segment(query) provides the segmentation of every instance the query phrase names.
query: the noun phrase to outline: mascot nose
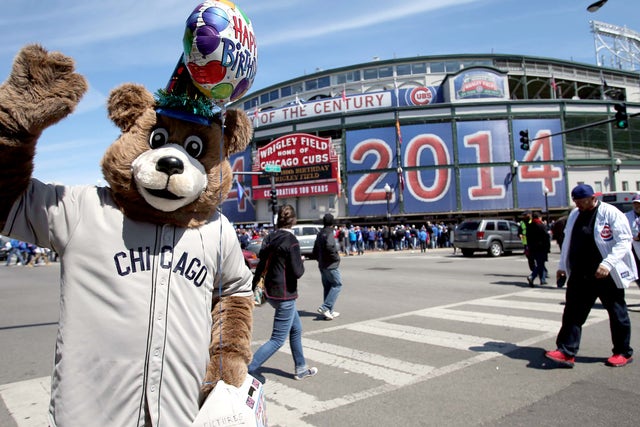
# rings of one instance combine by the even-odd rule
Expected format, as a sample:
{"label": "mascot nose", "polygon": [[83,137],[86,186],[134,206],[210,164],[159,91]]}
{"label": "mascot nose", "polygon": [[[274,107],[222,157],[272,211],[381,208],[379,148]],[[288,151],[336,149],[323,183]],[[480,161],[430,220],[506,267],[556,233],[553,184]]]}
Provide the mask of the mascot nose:
{"label": "mascot nose", "polygon": [[179,158],[172,156],[167,156],[159,159],[156,165],[156,170],[164,173],[170,176],[176,174],[180,174],[184,172],[184,166],[183,162]]}

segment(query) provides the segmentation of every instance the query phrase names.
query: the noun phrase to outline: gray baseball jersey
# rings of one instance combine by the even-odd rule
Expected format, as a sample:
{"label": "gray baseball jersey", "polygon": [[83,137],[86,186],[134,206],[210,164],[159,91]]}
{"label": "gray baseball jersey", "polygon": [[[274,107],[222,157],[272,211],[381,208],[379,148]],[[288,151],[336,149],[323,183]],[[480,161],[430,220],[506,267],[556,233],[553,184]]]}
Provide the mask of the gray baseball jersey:
{"label": "gray baseball jersey", "polygon": [[224,216],[218,215],[202,227],[190,229],[132,221],[124,217],[112,199],[109,188],[52,186],[33,180],[24,196],[14,204],[3,233],[59,252],[61,263],[60,314],[51,391],[50,416],[51,426],[143,426],[147,415],[155,426],[188,426],[195,419],[201,398],[200,389],[207,366],[212,324],[211,314],[212,298],[222,288],[222,295],[250,296],[252,275],[246,266],[233,228]]}

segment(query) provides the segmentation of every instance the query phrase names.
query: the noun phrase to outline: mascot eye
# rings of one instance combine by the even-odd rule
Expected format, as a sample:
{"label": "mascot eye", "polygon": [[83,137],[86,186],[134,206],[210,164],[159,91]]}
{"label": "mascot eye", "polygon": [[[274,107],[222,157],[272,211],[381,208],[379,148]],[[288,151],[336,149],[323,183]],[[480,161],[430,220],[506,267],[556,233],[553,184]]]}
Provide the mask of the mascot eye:
{"label": "mascot eye", "polygon": [[158,128],[153,130],[150,136],[149,140],[150,148],[154,149],[158,148],[168,143],[169,135],[166,129],[162,128]]}
{"label": "mascot eye", "polygon": [[187,138],[184,143],[184,147],[188,154],[195,158],[199,158],[202,154],[204,149],[204,145],[202,141],[198,136],[192,135]]}

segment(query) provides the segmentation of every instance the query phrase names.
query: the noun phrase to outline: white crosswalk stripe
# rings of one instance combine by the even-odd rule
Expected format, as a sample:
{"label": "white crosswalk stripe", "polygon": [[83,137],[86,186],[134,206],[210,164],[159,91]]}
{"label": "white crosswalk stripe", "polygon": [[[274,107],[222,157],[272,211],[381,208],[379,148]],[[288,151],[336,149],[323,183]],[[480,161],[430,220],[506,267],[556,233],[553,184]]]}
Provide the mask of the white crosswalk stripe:
{"label": "white crosswalk stripe", "polygon": [[[564,292],[541,288],[536,288],[493,297],[471,300],[413,311],[351,324],[340,324],[305,334],[303,344],[306,359],[310,363],[338,369],[374,380],[371,388],[325,400],[292,386],[287,379],[269,379],[265,385],[268,417],[271,425],[291,425],[311,427],[303,418],[388,392],[408,385],[426,381],[505,354],[515,349],[554,337],[560,327],[560,315],[563,311]],[[342,330],[387,339],[399,346],[404,342],[468,352],[468,356],[439,367],[428,364],[428,352],[425,352],[425,364],[418,363],[330,343],[314,338],[328,333],[333,334]],[[19,427],[38,427],[47,425],[46,417],[48,402],[49,377],[44,377],[18,383],[0,385],[0,395]],[[491,330],[518,330],[529,331],[519,342],[507,342],[497,337],[472,335],[404,324],[402,319],[428,318],[486,326]],[[608,320],[606,311],[600,308],[592,309],[587,325]],[[631,288],[627,293],[627,304],[640,304],[640,291]],[[285,346],[280,351],[290,353],[289,347]],[[517,311],[518,315],[504,314]]]}
{"label": "white crosswalk stripe", "polygon": [[[467,350],[475,346],[481,346],[488,342],[494,340],[489,338],[462,334],[452,333],[430,329],[400,325],[392,323],[372,321],[365,324],[358,324],[347,328],[350,330],[388,337],[396,339],[434,345],[462,350]],[[511,345],[503,342],[501,343],[495,343],[496,348],[503,348]]]}
{"label": "white crosswalk stripe", "polygon": [[553,330],[558,330],[560,327],[560,321],[543,319],[530,317],[515,316],[491,313],[466,311],[462,310],[455,310],[447,308],[429,308],[416,313],[421,316],[478,324],[505,327],[537,331],[543,332]]}
{"label": "white crosswalk stripe", "polygon": [[[403,385],[409,383],[417,375],[423,375],[434,368],[430,366],[420,365],[352,349],[307,339],[303,339],[305,359],[321,361],[323,365],[332,366],[343,370],[368,376],[386,383],[396,385]],[[289,348],[283,348],[284,352],[289,352]]]}

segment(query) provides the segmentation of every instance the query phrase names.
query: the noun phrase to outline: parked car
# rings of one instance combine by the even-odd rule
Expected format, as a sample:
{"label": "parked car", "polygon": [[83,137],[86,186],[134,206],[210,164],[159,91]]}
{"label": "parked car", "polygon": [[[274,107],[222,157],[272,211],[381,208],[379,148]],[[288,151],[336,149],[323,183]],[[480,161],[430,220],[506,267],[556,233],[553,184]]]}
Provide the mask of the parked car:
{"label": "parked car", "polygon": [[263,238],[258,238],[256,239],[251,239],[249,243],[245,249],[250,251],[254,253],[259,257],[259,253],[262,246]]}
{"label": "parked car", "polygon": [[315,242],[317,234],[322,228],[322,227],[318,225],[308,224],[297,224],[292,227],[293,231],[297,238],[299,242],[301,254],[308,257],[311,256]]}
{"label": "parked car", "polygon": [[[292,228],[294,234],[298,239],[300,247],[301,255],[309,257],[312,253],[317,233],[323,228],[319,225],[307,224],[295,224]],[[246,249],[258,255],[262,246],[262,238],[251,240]]]}
{"label": "parked car", "polygon": [[459,248],[464,256],[471,256],[478,251],[485,251],[491,256],[496,257],[504,254],[508,254],[515,250],[520,250],[524,251],[524,246],[519,236],[519,226],[515,222],[502,219],[486,218],[488,219],[474,219],[466,220],[459,224],[454,233],[454,245]]}
{"label": "parked car", "polygon": [[247,249],[242,249],[243,256],[245,261],[245,263],[249,269],[253,272],[255,272],[255,270],[259,262],[259,259],[257,253]]}

